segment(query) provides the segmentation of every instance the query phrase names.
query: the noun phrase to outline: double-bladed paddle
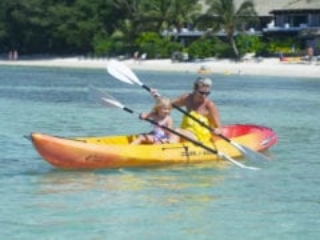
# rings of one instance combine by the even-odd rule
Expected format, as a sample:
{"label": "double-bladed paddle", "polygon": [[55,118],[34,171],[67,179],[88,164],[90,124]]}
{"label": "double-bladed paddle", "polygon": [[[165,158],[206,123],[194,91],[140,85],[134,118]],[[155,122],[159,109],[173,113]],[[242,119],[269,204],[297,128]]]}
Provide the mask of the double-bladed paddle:
{"label": "double-bladed paddle", "polygon": [[[131,84],[137,84],[141,87],[150,92],[151,92],[151,88],[141,82],[134,72],[128,67],[124,64],[116,60],[111,60],[107,65],[107,70],[109,74],[113,76],[117,79],[123,82]],[[214,134],[226,141],[241,152],[244,156],[252,160],[268,160],[264,155],[236,142],[228,138],[222,134]],[[193,116],[191,114],[180,107],[174,104],[173,103],[173,107],[179,111],[192,119],[197,122],[202,126],[214,133],[212,128]]]}
{"label": "double-bladed paddle", "polygon": [[[147,118],[146,119],[142,119],[150,123],[157,125],[162,128],[194,144],[212,153],[217,155],[222,158],[232,163],[241,168],[253,170],[259,170],[259,168],[248,166],[245,165],[239,162],[227,155],[221,152],[207,146],[200,142],[186,136],[166,126],[161,125],[157,122],[151,119]],[[107,94],[100,90],[92,86],[89,86],[89,90],[91,97],[93,97],[96,101],[105,106],[110,107],[114,107],[119,108],[129,113],[134,114],[135,114],[135,111],[125,106],[120,102],[112,96],[109,94]],[[139,115],[139,113],[136,114]]]}

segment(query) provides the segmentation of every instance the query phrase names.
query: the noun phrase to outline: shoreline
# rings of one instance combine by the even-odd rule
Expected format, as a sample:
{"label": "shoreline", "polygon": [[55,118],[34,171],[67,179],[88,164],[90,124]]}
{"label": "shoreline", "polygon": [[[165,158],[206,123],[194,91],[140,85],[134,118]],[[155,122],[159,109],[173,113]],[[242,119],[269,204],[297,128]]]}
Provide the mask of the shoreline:
{"label": "shoreline", "polygon": [[[249,60],[241,62],[236,62],[229,60],[223,60],[209,59],[201,61],[189,62],[178,62],[174,63],[169,59],[135,61],[131,59],[121,61],[133,70],[154,71],[177,72],[193,73],[201,75],[212,74],[222,74],[229,75],[233,74],[282,77],[296,77],[319,78],[320,74],[320,63],[288,62],[280,62],[278,58],[271,58],[269,59],[264,59],[260,62]],[[57,58],[33,60],[18,60],[14,61],[4,60],[0,60],[0,66],[15,66],[38,67],[80,68],[93,69],[106,69],[109,59],[84,59],[75,57],[73,58]]]}

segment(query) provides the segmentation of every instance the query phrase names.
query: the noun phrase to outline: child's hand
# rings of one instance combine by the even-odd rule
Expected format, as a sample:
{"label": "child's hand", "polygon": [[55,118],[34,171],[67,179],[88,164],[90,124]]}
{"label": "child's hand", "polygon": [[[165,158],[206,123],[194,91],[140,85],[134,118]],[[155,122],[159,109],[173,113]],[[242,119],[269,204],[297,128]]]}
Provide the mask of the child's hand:
{"label": "child's hand", "polygon": [[139,118],[139,119],[144,120],[148,117],[147,114],[148,113],[140,113]]}
{"label": "child's hand", "polygon": [[161,97],[161,96],[157,89],[151,89],[150,94],[151,92],[151,94],[154,98],[158,98]]}

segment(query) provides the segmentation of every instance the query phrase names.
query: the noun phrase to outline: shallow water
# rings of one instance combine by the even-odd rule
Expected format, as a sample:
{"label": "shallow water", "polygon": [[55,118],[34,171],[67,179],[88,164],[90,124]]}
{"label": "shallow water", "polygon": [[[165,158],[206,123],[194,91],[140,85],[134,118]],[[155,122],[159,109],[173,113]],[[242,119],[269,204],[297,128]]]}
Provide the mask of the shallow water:
{"label": "shallow water", "polygon": [[[320,224],[319,161],[317,150],[319,143],[319,103],[320,81],[315,79],[263,77],[236,75],[213,75],[214,87],[211,97],[218,105],[223,123],[252,123],[272,127],[279,135],[279,143],[266,153],[273,160],[266,163],[253,163],[246,160],[245,164],[258,166],[263,169],[259,171],[244,170],[232,165],[220,168],[208,165],[167,167],[152,169],[129,169],[86,171],[64,171],[56,169],[41,159],[25,136],[33,132],[41,132],[62,136],[108,135],[134,133],[150,128],[148,124],[121,110],[105,108],[94,103],[88,96],[88,85],[92,84],[106,90],[127,106],[138,111],[147,111],[151,108],[150,95],[138,86],[128,85],[113,79],[103,70],[56,69],[11,67],[0,67],[0,121],[1,125],[0,140],[0,190],[1,196],[0,235],[5,239],[66,239],[71,237],[75,239],[241,239],[318,239],[320,235]],[[196,75],[189,73],[171,73],[137,72],[140,79],[148,86],[158,88],[163,95],[173,97],[191,89],[192,82]],[[173,112],[174,119],[178,122],[182,114]]]}

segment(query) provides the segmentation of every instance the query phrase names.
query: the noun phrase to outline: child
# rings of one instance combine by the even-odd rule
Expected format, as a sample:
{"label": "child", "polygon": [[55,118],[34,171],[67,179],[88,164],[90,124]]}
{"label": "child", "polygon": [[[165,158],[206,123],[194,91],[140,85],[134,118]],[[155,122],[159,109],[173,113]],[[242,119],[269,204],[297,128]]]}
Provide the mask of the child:
{"label": "child", "polygon": [[160,125],[154,125],[153,129],[150,133],[140,134],[135,140],[130,143],[133,144],[138,144],[142,143],[151,144],[157,144],[166,143],[170,142],[171,135],[172,134],[159,126],[164,126],[172,129],[173,123],[170,113],[172,108],[171,104],[170,99],[166,98],[157,98],[156,103],[151,112],[149,113],[143,113],[139,115],[140,119],[151,119],[159,124]]}

